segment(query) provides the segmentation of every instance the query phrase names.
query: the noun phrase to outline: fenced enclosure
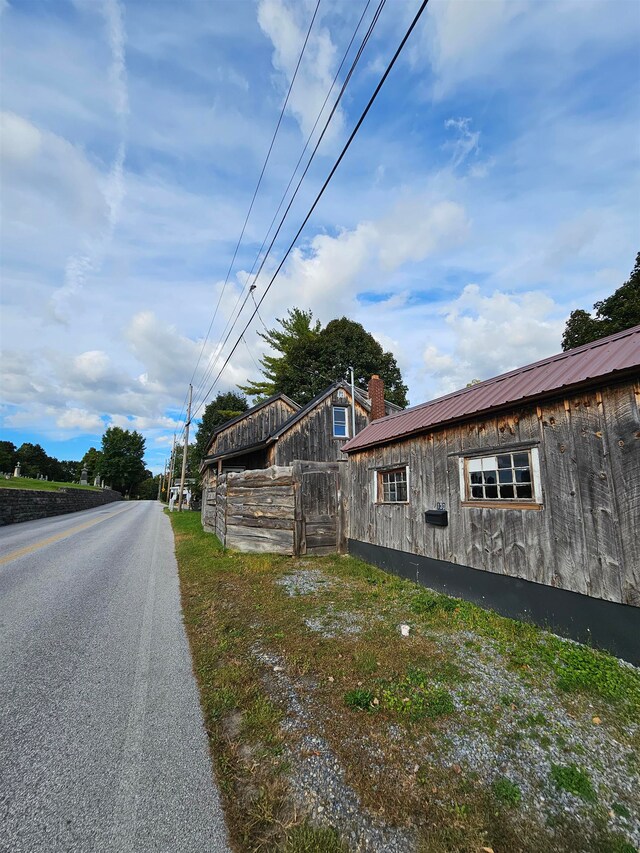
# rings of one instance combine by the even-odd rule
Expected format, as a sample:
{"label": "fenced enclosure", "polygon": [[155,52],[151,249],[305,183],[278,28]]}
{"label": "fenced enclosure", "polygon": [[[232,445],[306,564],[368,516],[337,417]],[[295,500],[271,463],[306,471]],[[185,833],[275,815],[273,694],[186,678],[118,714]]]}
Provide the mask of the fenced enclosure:
{"label": "fenced enclosure", "polygon": [[218,475],[215,483],[203,490],[202,513],[203,529],[215,533],[223,545],[240,551],[280,553],[288,555],[327,554],[344,550],[343,503],[341,499],[340,472],[343,463],[295,462],[290,466],[274,466],[270,468]]}

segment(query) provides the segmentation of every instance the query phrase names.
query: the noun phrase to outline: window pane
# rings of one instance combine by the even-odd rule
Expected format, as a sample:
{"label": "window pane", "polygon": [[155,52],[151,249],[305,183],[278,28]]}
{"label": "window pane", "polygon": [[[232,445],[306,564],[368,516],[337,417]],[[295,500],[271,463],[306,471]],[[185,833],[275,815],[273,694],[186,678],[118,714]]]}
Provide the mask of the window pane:
{"label": "window pane", "polygon": [[529,467],[530,464],[529,459],[529,454],[525,452],[526,453],[517,453],[513,454],[513,467],[517,468],[520,467]]}
{"label": "window pane", "polygon": [[514,497],[514,485],[501,485],[500,488],[500,494],[502,498],[506,499],[510,499]]}
{"label": "window pane", "polygon": [[403,483],[399,483],[397,489],[397,501],[407,501],[407,491],[406,482]]}
{"label": "window pane", "polygon": [[492,470],[497,469],[497,458],[494,456],[487,457],[482,457],[482,467],[483,471]]}
{"label": "window pane", "polygon": [[530,499],[532,496],[532,490],[530,484],[523,485],[517,485],[517,494],[519,498],[523,498]]}
{"label": "window pane", "polygon": [[347,430],[347,424],[346,409],[341,407],[333,407],[333,431],[335,436],[340,437],[347,437],[348,433]]}
{"label": "window pane", "polygon": [[480,472],[474,472],[470,474],[470,480],[472,484],[482,484],[482,473]]}
{"label": "window pane", "polygon": [[498,468],[511,468],[511,454],[502,454],[497,457],[498,463]]}
{"label": "window pane", "polygon": [[498,487],[489,485],[485,487],[485,496],[489,499],[493,499],[498,497]]}
{"label": "window pane", "polygon": [[484,481],[485,484],[495,484],[497,481],[497,473],[494,469],[489,471],[483,471]]}
{"label": "window pane", "polygon": [[498,471],[499,479],[499,483],[509,483],[513,482],[513,471],[510,469],[504,469]]}
{"label": "window pane", "polygon": [[519,469],[515,471],[516,479],[516,483],[527,483],[531,482],[530,470],[528,469]]}
{"label": "window pane", "polygon": [[467,464],[469,472],[478,472],[482,470],[482,458],[473,458],[468,460]]}
{"label": "window pane", "polygon": [[473,498],[478,498],[482,499],[483,497],[483,491],[482,486],[472,486],[471,493]]}

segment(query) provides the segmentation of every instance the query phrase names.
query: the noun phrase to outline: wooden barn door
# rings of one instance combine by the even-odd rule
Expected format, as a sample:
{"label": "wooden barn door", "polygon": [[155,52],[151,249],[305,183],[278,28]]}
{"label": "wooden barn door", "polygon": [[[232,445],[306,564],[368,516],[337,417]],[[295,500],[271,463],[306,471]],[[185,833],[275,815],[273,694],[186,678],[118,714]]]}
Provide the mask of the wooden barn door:
{"label": "wooden barn door", "polygon": [[294,467],[294,475],[299,489],[296,510],[296,553],[319,555],[336,553],[338,549],[339,522],[338,487],[338,463],[295,462]]}

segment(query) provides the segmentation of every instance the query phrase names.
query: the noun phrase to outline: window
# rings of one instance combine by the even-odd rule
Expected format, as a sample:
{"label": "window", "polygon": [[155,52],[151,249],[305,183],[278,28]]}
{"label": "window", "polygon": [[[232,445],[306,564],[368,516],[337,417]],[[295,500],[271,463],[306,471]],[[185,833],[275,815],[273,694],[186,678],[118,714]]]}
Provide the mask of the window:
{"label": "window", "polygon": [[461,482],[463,499],[472,502],[476,501],[489,502],[541,502],[539,491],[538,450],[534,449],[501,453],[480,457],[470,457],[460,460],[461,468]]}
{"label": "window", "polygon": [[377,471],[377,502],[382,503],[404,503],[408,502],[408,477],[406,465],[405,467],[382,471]]}
{"label": "window", "polygon": [[347,438],[349,437],[348,424],[348,416],[347,418],[348,409],[344,407],[337,407],[333,407],[333,433],[334,437]]}

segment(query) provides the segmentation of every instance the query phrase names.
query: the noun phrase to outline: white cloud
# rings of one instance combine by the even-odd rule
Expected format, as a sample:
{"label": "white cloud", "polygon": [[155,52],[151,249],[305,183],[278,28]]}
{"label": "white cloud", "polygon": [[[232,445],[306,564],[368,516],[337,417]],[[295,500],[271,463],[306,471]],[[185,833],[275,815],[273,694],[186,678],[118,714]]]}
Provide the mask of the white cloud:
{"label": "white cloud", "polygon": [[[322,26],[316,17],[288,103],[287,109],[297,120],[305,137],[310,133],[333,79],[336,67],[336,49],[328,29]],[[288,88],[293,77],[314,7],[307,3],[287,3],[283,0],[261,0],[258,7],[258,21],[263,31],[270,39],[274,47],[273,64],[277,71],[283,74]],[[342,128],[344,117],[339,107],[331,120],[325,139],[335,138]],[[332,104],[328,104],[326,110],[327,116]]]}
{"label": "white cloud", "polygon": [[104,423],[98,415],[79,408],[68,408],[56,416],[56,425],[60,428],[66,430],[78,430],[87,433],[98,433],[103,429]]}
{"label": "white cloud", "polygon": [[437,381],[438,393],[447,393],[457,389],[474,379],[485,379],[546,357],[556,352],[564,323],[554,300],[540,292],[527,292],[519,294],[495,291],[490,295],[484,295],[476,284],[465,286],[460,296],[445,308],[445,320],[450,332],[449,352],[444,352],[432,343],[423,352],[425,373]]}

